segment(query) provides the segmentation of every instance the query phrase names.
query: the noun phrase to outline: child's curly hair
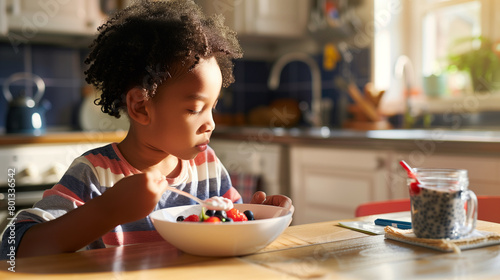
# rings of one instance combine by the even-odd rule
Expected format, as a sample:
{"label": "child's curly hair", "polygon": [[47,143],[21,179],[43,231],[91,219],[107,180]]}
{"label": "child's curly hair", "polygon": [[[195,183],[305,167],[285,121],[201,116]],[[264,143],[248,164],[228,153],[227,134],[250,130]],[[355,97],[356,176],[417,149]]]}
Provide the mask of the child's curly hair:
{"label": "child's curly hair", "polygon": [[173,74],[174,67],[180,65],[190,70],[194,68],[201,58],[215,57],[221,70],[224,88],[234,82],[233,71],[233,59],[242,57],[242,51],[236,38],[236,33],[223,24],[223,18],[219,16],[206,17],[198,6],[190,0],[171,0],[169,1],[141,1],[121,11],[97,29],[100,33],[91,46],[91,52],[84,62],[90,66],[85,73],[87,82],[102,91],[101,97],[95,101],[96,105],[100,105],[103,112],[116,117],[120,118],[120,108],[126,107],[125,96],[128,90],[134,87],[140,87],[146,90],[148,97],[153,97],[158,86]]}

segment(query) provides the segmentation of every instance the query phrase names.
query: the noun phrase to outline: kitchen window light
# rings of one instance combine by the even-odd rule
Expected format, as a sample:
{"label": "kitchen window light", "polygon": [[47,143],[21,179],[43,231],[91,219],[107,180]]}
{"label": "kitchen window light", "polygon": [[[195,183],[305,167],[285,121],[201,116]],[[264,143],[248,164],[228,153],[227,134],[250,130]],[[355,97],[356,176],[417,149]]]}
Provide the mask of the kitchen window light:
{"label": "kitchen window light", "polygon": [[[428,82],[424,77],[439,77],[448,70],[448,64],[447,57],[451,51],[458,52],[463,51],[456,44],[457,39],[467,37],[482,37],[489,38],[493,41],[500,39],[500,29],[495,27],[500,26],[500,18],[498,14],[500,10],[500,1],[492,0],[427,0],[423,1],[407,0],[374,0],[374,10],[375,30],[374,43],[373,80],[377,89],[386,90],[386,98],[382,105],[382,110],[389,115],[404,112],[407,102],[408,82],[397,77],[394,72],[394,67],[399,56],[404,55],[411,59],[415,73],[411,87],[415,87],[412,93],[419,92],[418,96],[409,96],[413,103],[420,105],[421,110],[441,112],[450,110],[450,106],[459,103],[463,110],[473,111],[500,110],[500,98],[491,92],[474,94],[469,76],[459,72],[451,72],[445,85],[440,88],[435,94],[425,94],[425,90],[429,93]],[[466,47],[472,48],[477,42],[472,41]],[[387,19],[385,23],[381,24],[380,18]],[[400,5],[399,10],[389,8]],[[471,101],[471,96],[480,96]],[[379,17],[384,13],[390,17]],[[399,11],[390,13],[387,11]]]}
{"label": "kitchen window light", "polygon": [[[473,47],[471,44],[457,44],[457,41],[463,38],[470,37],[469,38],[481,36],[481,1],[470,1],[462,3],[455,3],[452,1],[443,2],[448,5],[440,4],[444,1],[432,0],[427,0],[429,6],[421,15],[422,41],[421,45],[422,61],[422,76],[428,80],[432,78],[446,77],[448,81],[447,86],[443,88],[444,92],[436,93],[434,95],[446,95],[459,96],[471,88],[466,86],[469,81],[465,81],[466,76],[461,73],[454,71],[445,76],[446,69],[449,65],[447,58],[451,52],[464,52]],[[422,87],[425,91],[425,82]]]}

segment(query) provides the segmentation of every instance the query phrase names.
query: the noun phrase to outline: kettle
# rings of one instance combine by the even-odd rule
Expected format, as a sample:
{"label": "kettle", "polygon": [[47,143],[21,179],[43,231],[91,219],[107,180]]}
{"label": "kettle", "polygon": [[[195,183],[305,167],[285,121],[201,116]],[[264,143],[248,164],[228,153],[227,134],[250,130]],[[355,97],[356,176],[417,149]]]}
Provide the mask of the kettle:
{"label": "kettle", "polygon": [[[25,72],[19,72],[21,73],[16,73],[7,78],[3,85],[3,93],[8,103],[9,103],[6,121],[6,133],[20,133],[38,135],[45,133],[45,115],[46,109],[38,105],[45,91],[45,83],[40,77],[34,74]],[[37,91],[33,96],[29,96],[25,91],[15,96],[10,92],[10,84],[20,80],[24,80],[27,82],[25,83],[32,82],[37,86]],[[29,89],[27,85],[25,89]]]}

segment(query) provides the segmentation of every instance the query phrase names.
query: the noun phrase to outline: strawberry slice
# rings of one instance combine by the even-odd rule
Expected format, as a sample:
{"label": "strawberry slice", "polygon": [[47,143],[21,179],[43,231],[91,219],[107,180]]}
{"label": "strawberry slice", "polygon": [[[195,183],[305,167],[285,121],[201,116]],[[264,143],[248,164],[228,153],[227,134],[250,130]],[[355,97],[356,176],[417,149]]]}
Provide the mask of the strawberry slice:
{"label": "strawberry slice", "polygon": [[206,223],[221,223],[221,220],[217,217],[214,216],[210,217],[207,219],[203,221]]}
{"label": "strawberry slice", "polygon": [[232,208],[231,210],[226,211],[227,217],[232,219],[234,222],[243,221],[248,221],[248,219],[245,214],[241,212],[237,209],[236,208]]}
{"label": "strawberry slice", "polygon": [[199,222],[200,220],[199,215],[198,215],[193,214],[189,216],[184,219],[185,222]]}

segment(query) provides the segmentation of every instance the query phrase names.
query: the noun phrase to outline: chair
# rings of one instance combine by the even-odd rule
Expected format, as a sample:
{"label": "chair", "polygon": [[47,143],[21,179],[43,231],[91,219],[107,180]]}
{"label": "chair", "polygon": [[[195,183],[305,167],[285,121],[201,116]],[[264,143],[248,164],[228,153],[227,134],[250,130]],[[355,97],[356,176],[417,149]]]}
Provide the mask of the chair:
{"label": "chair", "polygon": [[365,203],[360,205],[356,208],[355,215],[357,217],[363,216],[380,214],[396,212],[409,211],[411,210],[410,199],[399,199],[397,200],[392,200],[372,202]]}
{"label": "chair", "polygon": [[[411,211],[410,199],[399,199],[397,200],[393,200],[373,202],[365,203],[360,205],[356,208],[355,215],[356,217],[394,212]],[[485,221],[500,223],[500,196],[478,196],[478,219]]]}
{"label": "chair", "polygon": [[481,220],[493,222],[500,223],[500,196],[478,196],[478,219]]}

